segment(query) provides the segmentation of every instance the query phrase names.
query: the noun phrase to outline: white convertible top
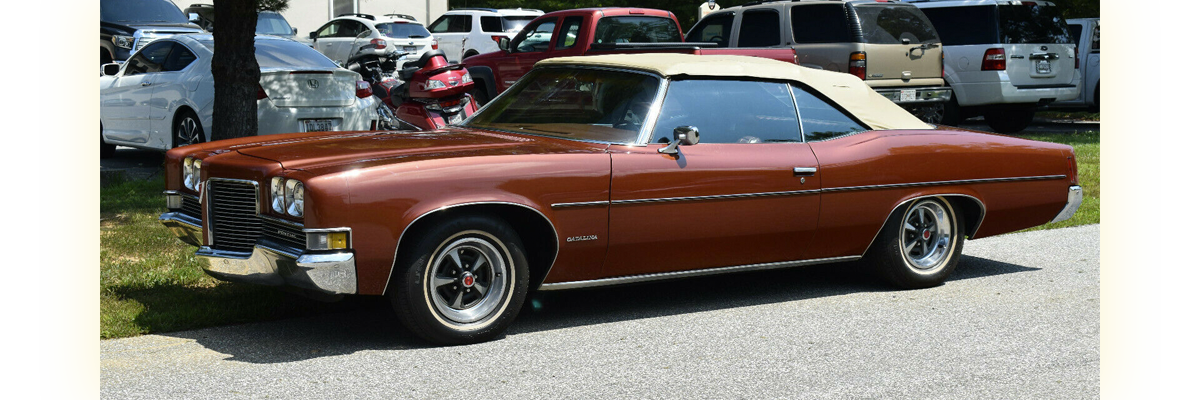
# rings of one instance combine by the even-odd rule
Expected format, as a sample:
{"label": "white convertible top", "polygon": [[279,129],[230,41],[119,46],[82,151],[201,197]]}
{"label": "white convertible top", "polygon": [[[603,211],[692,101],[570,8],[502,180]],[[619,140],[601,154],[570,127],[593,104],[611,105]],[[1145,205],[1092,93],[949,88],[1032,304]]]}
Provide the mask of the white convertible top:
{"label": "white convertible top", "polygon": [[726,55],[699,55],[664,53],[642,53],[552,58],[540,61],[535,66],[587,65],[640,70],[656,73],[665,77],[689,76],[702,77],[747,77],[796,82],[814,89],[844,108],[872,129],[880,130],[903,129],[934,129],[930,125],[878,94],[861,80],[850,74],[812,69],[780,61],[757,57]]}

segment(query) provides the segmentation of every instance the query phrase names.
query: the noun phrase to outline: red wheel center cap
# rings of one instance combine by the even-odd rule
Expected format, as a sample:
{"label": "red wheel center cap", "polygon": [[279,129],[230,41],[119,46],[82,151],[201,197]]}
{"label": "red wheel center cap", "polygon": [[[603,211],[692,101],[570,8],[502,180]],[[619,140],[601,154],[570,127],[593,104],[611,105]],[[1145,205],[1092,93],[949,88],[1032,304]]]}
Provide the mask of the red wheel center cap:
{"label": "red wheel center cap", "polygon": [[465,276],[464,276],[462,280],[463,285],[467,287],[468,287],[472,286],[475,280],[473,276],[469,274]]}
{"label": "red wheel center cap", "polygon": [[931,232],[928,230],[924,230],[922,234],[923,239],[928,240],[931,236]]}

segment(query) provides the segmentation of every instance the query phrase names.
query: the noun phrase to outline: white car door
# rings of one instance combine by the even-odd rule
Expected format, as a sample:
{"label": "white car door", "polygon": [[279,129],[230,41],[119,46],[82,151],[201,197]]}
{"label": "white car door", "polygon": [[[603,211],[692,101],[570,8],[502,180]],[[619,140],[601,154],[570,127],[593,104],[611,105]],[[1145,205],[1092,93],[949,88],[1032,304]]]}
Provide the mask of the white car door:
{"label": "white car door", "polygon": [[314,48],[332,60],[343,63],[347,62],[350,55],[350,49],[358,34],[362,32],[365,28],[359,22],[348,20],[336,20],[330,22],[319,30],[313,44]]}
{"label": "white car door", "polygon": [[168,149],[173,147],[174,117],[180,105],[186,104],[185,98],[191,94],[186,81],[186,73],[197,57],[193,51],[180,43],[173,43],[171,52],[162,65],[161,72],[156,73],[155,83],[151,85],[154,89],[148,104],[149,117],[148,122],[148,139],[156,147]]}
{"label": "white car door", "polygon": [[112,141],[145,146],[149,141],[149,130],[150,104],[158,74],[172,47],[170,41],[158,41],[147,46],[129,58],[114,81],[112,86],[101,90],[101,112],[104,117],[106,138]]}
{"label": "white car door", "polygon": [[472,29],[473,21],[473,16],[469,15],[444,15],[429,26],[429,30],[434,38],[438,41],[439,49],[447,55],[448,61],[453,62],[461,62],[463,51],[463,43],[467,38]]}

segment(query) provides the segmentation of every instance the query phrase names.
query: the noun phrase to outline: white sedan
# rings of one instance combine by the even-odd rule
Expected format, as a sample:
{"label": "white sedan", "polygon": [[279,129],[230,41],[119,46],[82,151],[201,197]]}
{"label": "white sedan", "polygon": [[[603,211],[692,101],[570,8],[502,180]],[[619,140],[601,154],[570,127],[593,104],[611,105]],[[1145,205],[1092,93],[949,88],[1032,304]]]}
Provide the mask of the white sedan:
{"label": "white sedan", "polygon": [[[121,65],[107,64],[100,79],[101,156],[110,156],[117,145],[160,150],[207,141],[212,130],[214,89],[211,68],[213,41],[211,34],[175,35],[158,40],[144,47]],[[257,104],[258,135],[310,131],[369,130],[375,118],[378,102],[358,74],[341,68],[315,50],[295,41],[267,36],[256,36],[255,52],[261,71]]]}

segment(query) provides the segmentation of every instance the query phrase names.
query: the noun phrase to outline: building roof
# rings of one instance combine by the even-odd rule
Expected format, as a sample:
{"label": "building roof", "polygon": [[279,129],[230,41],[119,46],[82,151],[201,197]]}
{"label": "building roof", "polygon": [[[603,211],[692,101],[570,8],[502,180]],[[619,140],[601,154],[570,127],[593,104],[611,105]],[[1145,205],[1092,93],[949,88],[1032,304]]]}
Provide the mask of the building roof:
{"label": "building roof", "polygon": [[814,69],[780,61],[757,57],[725,55],[700,55],[665,53],[642,53],[552,58],[538,62],[536,66],[585,65],[642,70],[658,74],[665,77],[747,77],[796,82],[813,89],[832,100],[873,129],[883,130],[898,129],[932,129],[931,125],[920,120],[902,108],[877,93],[862,80],[850,74]]}

